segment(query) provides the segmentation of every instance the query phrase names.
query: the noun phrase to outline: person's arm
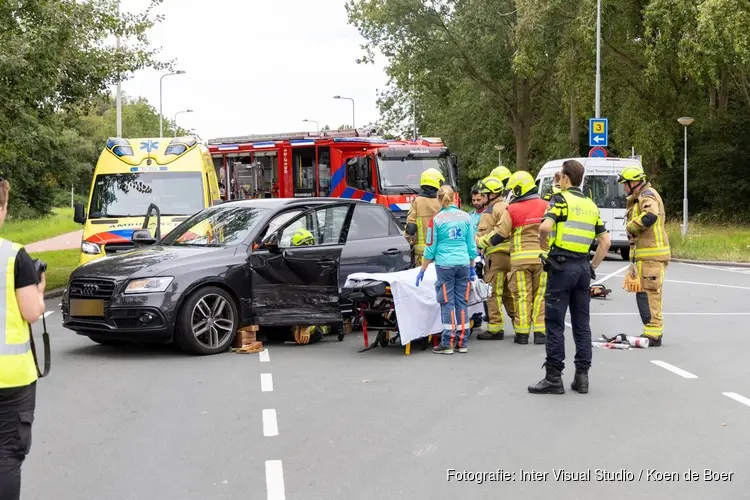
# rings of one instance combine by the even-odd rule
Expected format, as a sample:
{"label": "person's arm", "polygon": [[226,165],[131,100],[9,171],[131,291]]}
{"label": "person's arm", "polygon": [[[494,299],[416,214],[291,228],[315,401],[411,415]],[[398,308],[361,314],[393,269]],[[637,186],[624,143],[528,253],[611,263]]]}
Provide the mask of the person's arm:
{"label": "person's arm", "polygon": [[549,238],[549,234],[551,233],[554,228],[555,222],[550,218],[545,217],[542,222],[539,228],[539,236],[540,248],[545,248]]}
{"label": "person's arm", "polygon": [[652,226],[657,222],[659,214],[658,211],[658,204],[654,197],[650,196],[648,190],[639,198],[638,202],[640,210],[640,214],[628,223],[626,227],[627,232],[635,236],[637,236]]}
{"label": "person's arm", "polygon": [[411,204],[407,217],[404,234],[408,242],[413,245],[418,229],[417,225],[417,221],[416,198]]}
{"label": "person's arm", "polygon": [[611,243],[609,235],[600,216],[595,227],[596,239],[598,243],[597,249],[591,263],[594,269],[597,269],[605,257],[610,247]]}
{"label": "person's arm", "polygon": [[16,256],[14,271],[15,281],[14,285],[17,303],[22,316],[29,324],[35,323],[45,311],[44,296],[44,291],[46,284],[46,277],[43,272],[39,281],[34,266],[32,259],[25,250],[21,249]]}
{"label": "person's arm", "polygon": [[430,242],[425,247],[423,258],[423,263],[421,267],[421,271],[424,272],[427,268],[434,260],[438,244],[439,244],[439,233],[437,230],[437,223],[434,216],[427,230],[427,235],[426,242]]}
{"label": "person's arm", "polygon": [[470,222],[467,226],[466,242],[468,250],[470,262],[470,267],[474,267],[474,262],[478,255],[478,249],[476,244],[475,237],[474,225]]}

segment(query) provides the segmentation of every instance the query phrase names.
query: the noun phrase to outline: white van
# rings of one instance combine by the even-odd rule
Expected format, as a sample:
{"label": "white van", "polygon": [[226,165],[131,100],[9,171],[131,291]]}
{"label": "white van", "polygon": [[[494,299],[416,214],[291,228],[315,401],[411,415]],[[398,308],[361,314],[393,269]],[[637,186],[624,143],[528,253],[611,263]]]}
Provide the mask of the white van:
{"label": "white van", "polygon": [[[643,169],[639,159],[623,158],[570,158],[580,162],[584,167],[585,171],[582,189],[583,193],[594,201],[600,210],[601,217],[610,235],[612,251],[618,250],[624,260],[630,259],[629,244],[625,228],[625,223],[627,204],[627,198],[623,186],[617,183],[617,178],[622,170],[627,167],[633,166]],[[569,159],[558,159],[546,163],[539,172],[536,179],[540,195],[543,196],[552,190],[554,174],[562,168],[563,162]]]}

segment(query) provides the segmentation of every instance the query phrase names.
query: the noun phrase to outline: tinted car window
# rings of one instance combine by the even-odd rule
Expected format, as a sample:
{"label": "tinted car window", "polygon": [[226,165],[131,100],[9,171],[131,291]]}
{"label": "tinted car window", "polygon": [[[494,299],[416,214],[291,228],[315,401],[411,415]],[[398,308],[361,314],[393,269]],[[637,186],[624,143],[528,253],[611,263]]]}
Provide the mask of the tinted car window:
{"label": "tinted car window", "polygon": [[349,205],[338,205],[340,206],[318,208],[315,212],[309,213],[293,222],[290,226],[286,227],[282,232],[279,245],[282,247],[291,247],[294,234],[301,228],[312,233],[315,245],[327,245],[343,243],[341,236],[344,223],[349,209]]}
{"label": "tinted car window", "polygon": [[554,178],[552,177],[546,177],[541,180],[541,185],[539,191],[539,195],[542,197],[551,192],[553,184]]}
{"label": "tinted car window", "polygon": [[240,243],[246,240],[266,213],[268,209],[251,207],[215,207],[198,213],[183,223],[168,234],[160,241],[160,245],[171,246],[227,246]]}
{"label": "tinted car window", "polygon": [[627,202],[624,187],[616,182],[617,177],[613,175],[588,175],[584,178],[583,189],[583,193],[594,201],[599,208],[605,208],[609,209],[616,208],[626,208]]}
{"label": "tinted car window", "polygon": [[390,221],[387,213],[381,207],[364,205],[356,205],[349,231],[348,241],[376,238],[381,238],[389,236],[389,225]]}

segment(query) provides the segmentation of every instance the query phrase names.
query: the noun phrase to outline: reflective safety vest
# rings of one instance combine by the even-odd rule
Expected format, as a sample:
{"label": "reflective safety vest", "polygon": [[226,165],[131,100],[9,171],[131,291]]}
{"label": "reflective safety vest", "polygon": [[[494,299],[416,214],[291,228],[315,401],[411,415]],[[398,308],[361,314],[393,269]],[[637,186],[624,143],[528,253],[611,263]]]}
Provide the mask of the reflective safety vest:
{"label": "reflective safety vest", "polygon": [[600,218],[599,209],[590,198],[577,196],[564,191],[560,193],[564,198],[567,205],[567,220],[558,222],[550,235],[550,247],[554,247],[587,255],[596,236],[596,226]]}
{"label": "reflective safety vest", "polygon": [[3,328],[0,340],[0,389],[26,386],[36,381],[38,377],[36,366],[31,349],[28,323],[23,318],[16,299],[14,270],[16,257],[22,246],[0,238],[0,324]]}
{"label": "reflective safety vest", "polygon": [[507,208],[510,217],[513,231],[510,250],[511,265],[540,264],[539,254],[547,255],[548,245],[540,246],[539,237],[539,228],[548,205],[544,200],[537,197],[526,200],[512,203]]}
{"label": "reflective safety vest", "polygon": [[637,236],[634,256],[634,260],[639,261],[650,260],[664,262],[671,260],[671,249],[667,233],[664,227],[665,213],[663,202],[657,191],[648,184],[639,194],[632,207],[632,215],[629,209],[628,218],[629,222],[640,218],[643,213],[639,205],[645,202],[644,198],[648,198],[657,204],[658,217],[655,223]]}

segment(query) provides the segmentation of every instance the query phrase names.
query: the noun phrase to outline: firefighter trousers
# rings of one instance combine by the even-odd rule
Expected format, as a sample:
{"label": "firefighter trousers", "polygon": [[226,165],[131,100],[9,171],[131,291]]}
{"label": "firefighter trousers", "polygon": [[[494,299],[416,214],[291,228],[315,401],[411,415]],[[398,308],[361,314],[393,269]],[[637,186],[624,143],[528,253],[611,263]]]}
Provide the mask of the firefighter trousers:
{"label": "firefighter trousers", "polygon": [[547,281],[547,274],[543,269],[542,264],[524,264],[511,267],[510,290],[515,300],[514,330],[516,335],[527,335],[533,332],[545,334],[545,308],[544,297]]}
{"label": "firefighter trousers", "polygon": [[513,320],[515,313],[514,301],[508,284],[508,280],[510,276],[510,259],[509,254],[502,252],[496,252],[486,257],[487,264],[484,270],[485,276],[484,281],[491,285],[491,294],[488,298],[487,302],[489,319],[487,331],[491,334],[496,334],[504,331],[504,318],[502,308],[503,304],[509,316]]}
{"label": "firefighter trousers", "polygon": [[661,338],[663,331],[662,304],[663,300],[662,293],[664,276],[668,263],[655,261],[638,261],[637,265],[643,291],[636,293],[636,301],[641,319],[644,325],[643,334],[649,337],[656,338]]}

